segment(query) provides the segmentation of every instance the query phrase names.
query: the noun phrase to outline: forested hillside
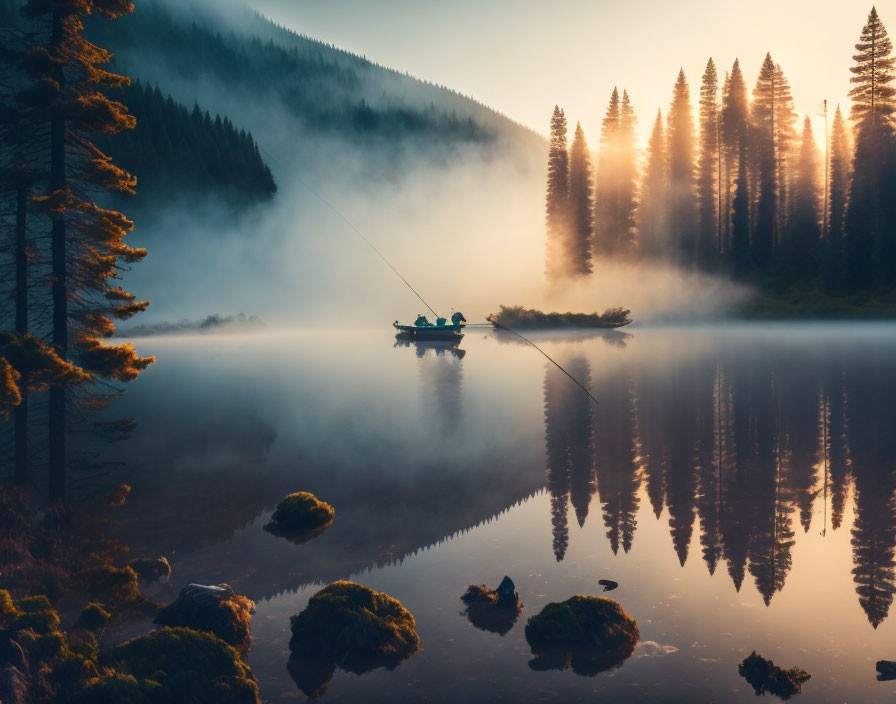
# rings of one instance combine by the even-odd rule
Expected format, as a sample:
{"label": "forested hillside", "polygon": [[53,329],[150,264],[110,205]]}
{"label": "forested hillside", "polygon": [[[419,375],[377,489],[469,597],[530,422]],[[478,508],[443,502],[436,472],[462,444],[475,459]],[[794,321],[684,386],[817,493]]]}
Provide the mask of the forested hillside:
{"label": "forested hillside", "polygon": [[541,150],[544,142],[542,137],[476,102],[447,89],[424,82],[276,26],[246,9],[236,10],[240,21],[203,6],[175,7],[160,0],[147,0],[137,4],[136,11],[112,28],[101,21],[90,27],[91,38],[114,51],[116,69],[169,91],[184,103],[201,91],[200,101],[210,109],[236,118],[236,112],[253,116],[255,124],[249,125],[264,146],[271,146],[275,134],[262,134],[262,123],[271,132],[295,128],[269,124],[275,119],[266,108],[275,104],[297,121],[300,130],[392,145],[415,138],[435,146],[457,143],[498,144]]}
{"label": "forested hillside", "polygon": [[202,193],[221,197],[230,203],[245,204],[270,198],[277,189],[270,170],[262,158],[251,134],[234,126],[227,117],[212,116],[194,103],[192,110],[163,95],[160,89],[137,81],[113,94],[127,106],[136,119],[136,128],[102,143],[108,154],[121,166],[138,177],[136,204],[150,206],[162,199],[169,200],[184,194]]}

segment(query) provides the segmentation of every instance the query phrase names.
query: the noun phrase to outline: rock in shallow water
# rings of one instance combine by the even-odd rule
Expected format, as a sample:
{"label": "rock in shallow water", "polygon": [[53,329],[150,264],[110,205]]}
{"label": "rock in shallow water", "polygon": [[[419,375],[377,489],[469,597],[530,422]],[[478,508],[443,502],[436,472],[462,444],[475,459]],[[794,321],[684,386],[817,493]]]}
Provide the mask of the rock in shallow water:
{"label": "rock in shallow water", "polygon": [[503,636],[510,630],[515,623],[523,607],[513,581],[506,575],[496,590],[491,590],[485,585],[470,585],[465,593],[461,598],[466,605],[465,613],[472,625],[479,629],[497,633]]}
{"label": "rock in shallow water", "polygon": [[738,672],[753,688],[757,696],[769,693],[785,700],[796,694],[801,693],[801,685],[812,677],[805,671],[798,668],[792,668],[786,671],[774,665],[773,661],[764,658],[754,651],[738,666]]}
{"label": "rock in shallow water", "polygon": [[565,669],[570,666],[576,674],[591,676],[608,669],[621,665],[632,653],[639,637],[638,626],[618,602],[602,597],[577,595],[563,602],[547,604],[539,614],[530,618],[525,629],[526,638],[535,657],[529,664],[534,670]]}
{"label": "rock in shallow water", "polygon": [[289,645],[292,655],[289,669],[300,688],[310,696],[318,696],[323,693],[336,666],[357,674],[381,667],[391,670],[420,650],[420,643],[413,615],[399,602],[390,596],[349,581],[336,581],[312,596],[304,610],[291,618],[292,637]]}
{"label": "rock in shallow water", "polygon": [[303,543],[320,534],[332,523],[335,513],[334,509],[328,504],[320,500],[309,492],[298,492],[286,496],[278,505],[273,514],[270,522],[265,526],[265,530],[275,535],[282,536],[299,543]]}
{"label": "rock in shallow water", "polygon": [[182,589],[177,599],[159,612],[154,622],[159,626],[182,627],[213,633],[227,643],[243,651],[247,649],[249,644],[251,615],[254,611],[254,603],[247,598],[236,594],[229,585],[207,585],[191,584]]}

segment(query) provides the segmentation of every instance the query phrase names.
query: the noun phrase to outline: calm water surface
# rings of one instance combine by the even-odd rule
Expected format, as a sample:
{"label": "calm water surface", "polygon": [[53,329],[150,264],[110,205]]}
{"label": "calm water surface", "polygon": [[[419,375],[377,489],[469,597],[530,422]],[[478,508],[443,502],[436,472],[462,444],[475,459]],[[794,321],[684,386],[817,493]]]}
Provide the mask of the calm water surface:
{"label": "calm water surface", "polygon": [[[142,340],[139,349],[160,358],[131,388],[115,409],[138,419],[134,440],[115,449],[134,488],[119,529],[135,555],[167,555],[174,566],[174,594],[185,582],[228,583],[257,602],[250,659],[266,702],[292,702],[306,699],[287,671],[289,620],[321,586],[337,579],[352,579],[397,597],[415,616],[424,649],[391,672],[381,669],[360,676],[336,670],[322,701],[456,702],[487,701],[754,701],[754,692],[738,674],[737,664],[754,649],[785,667],[800,666],[813,674],[800,699],[807,702],[885,702],[896,697],[896,683],[875,681],[875,660],[896,658],[896,616],[892,612],[896,539],[896,325],[663,330],[537,337],[540,345],[594,391],[599,407],[532,349],[497,333],[470,331],[458,352],[397,345],[389,332],[273,334],[261,337]],[[598,594],[602,577],[620,584],[612,594],[640,624],[641,643],[621,668],[589,678],[568,671],[534,672],[524,634],[524,621],[547,604],[579,593]],[[261,529],[284,493],[308,489],[336,507],[336,521],[322,536],[299,546]],[[459,597],[470,582],[496,585],[506,573],[514,580],[526,609],[506,636],[478,630],[465,619]]]}

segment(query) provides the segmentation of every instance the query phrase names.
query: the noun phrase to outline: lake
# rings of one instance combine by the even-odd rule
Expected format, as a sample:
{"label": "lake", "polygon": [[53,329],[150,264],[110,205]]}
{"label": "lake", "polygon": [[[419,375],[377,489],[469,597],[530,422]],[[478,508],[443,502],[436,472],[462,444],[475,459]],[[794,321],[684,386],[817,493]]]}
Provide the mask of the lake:
{"label": "lake", "polygon": [[[117,512],[119,533],[136,557],[166,555],[173,565],[172,589],[158,597],[169,601],[186,582],[227,583],[256,601],[250,661],[266,702],[292,702],[306,699],[287,669],[290,620],[324,584],[346,578],[393,595],[414,614],[423,650],[393,669],[357,675],[336,670],[322,701],[454,702],[545,701],[749,702],[756,696],[737,666],[753,649],[783,667],[799,666],[812,675],[799,700],[810,702],[892,702],[896,682],[876,682],[875,661],[896,658],[896,616],[890,614],[896,582],[896,325],[780,325],[532,335],[540,347],[594,393],[598,406],[535,350],[509,335],[470,328],[459,350],[399,344],[387,328],[357,332],[301,331],[241,337],[145,338],[137,347],[159,359],[113,407],[138,421],[132,438],[108,451],[125,464],[111,476],[134,486],[128,504]],[[578,594],[601,594],[600,578],[620,583],[611,593],[638,622],[641,642],[621,667],[592,676],[530,669],[524,624],[546,604]],[[336,520],[323,535],[299,545],[262,529],[285,493],[308,490],[335,506]],[[508,574],[526,608],[506,635],[476,629],[464,615],[460,597],[470,583],[497,585]]]}

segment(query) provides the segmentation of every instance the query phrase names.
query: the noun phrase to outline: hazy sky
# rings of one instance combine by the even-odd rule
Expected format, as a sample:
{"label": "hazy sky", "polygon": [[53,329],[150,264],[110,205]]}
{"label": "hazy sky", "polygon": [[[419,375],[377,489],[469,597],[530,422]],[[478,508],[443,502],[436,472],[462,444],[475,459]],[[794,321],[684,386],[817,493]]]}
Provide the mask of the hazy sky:
{"label": "hazy sky", "polygon": [[[295,30],[471,96],[545,134],[552,105],[561,104],[572,126],[580,119],[592,146],[597,147],[601,117],[614,84],[629,89],[638,115],[640,137],[647,135],[659,106],[665,112],[679,67],[685,68],[695,103],[707,57],[714,57],[721,74],[739,57],[751,90],[764,55],[769,50],[790,80],[799,114],[815,115],[822,100],[846,104],[853,50],[873,0],[530,0],[247,0],[258,10]],[[877,9],[896,40],[896,0],[880,0]]]}

